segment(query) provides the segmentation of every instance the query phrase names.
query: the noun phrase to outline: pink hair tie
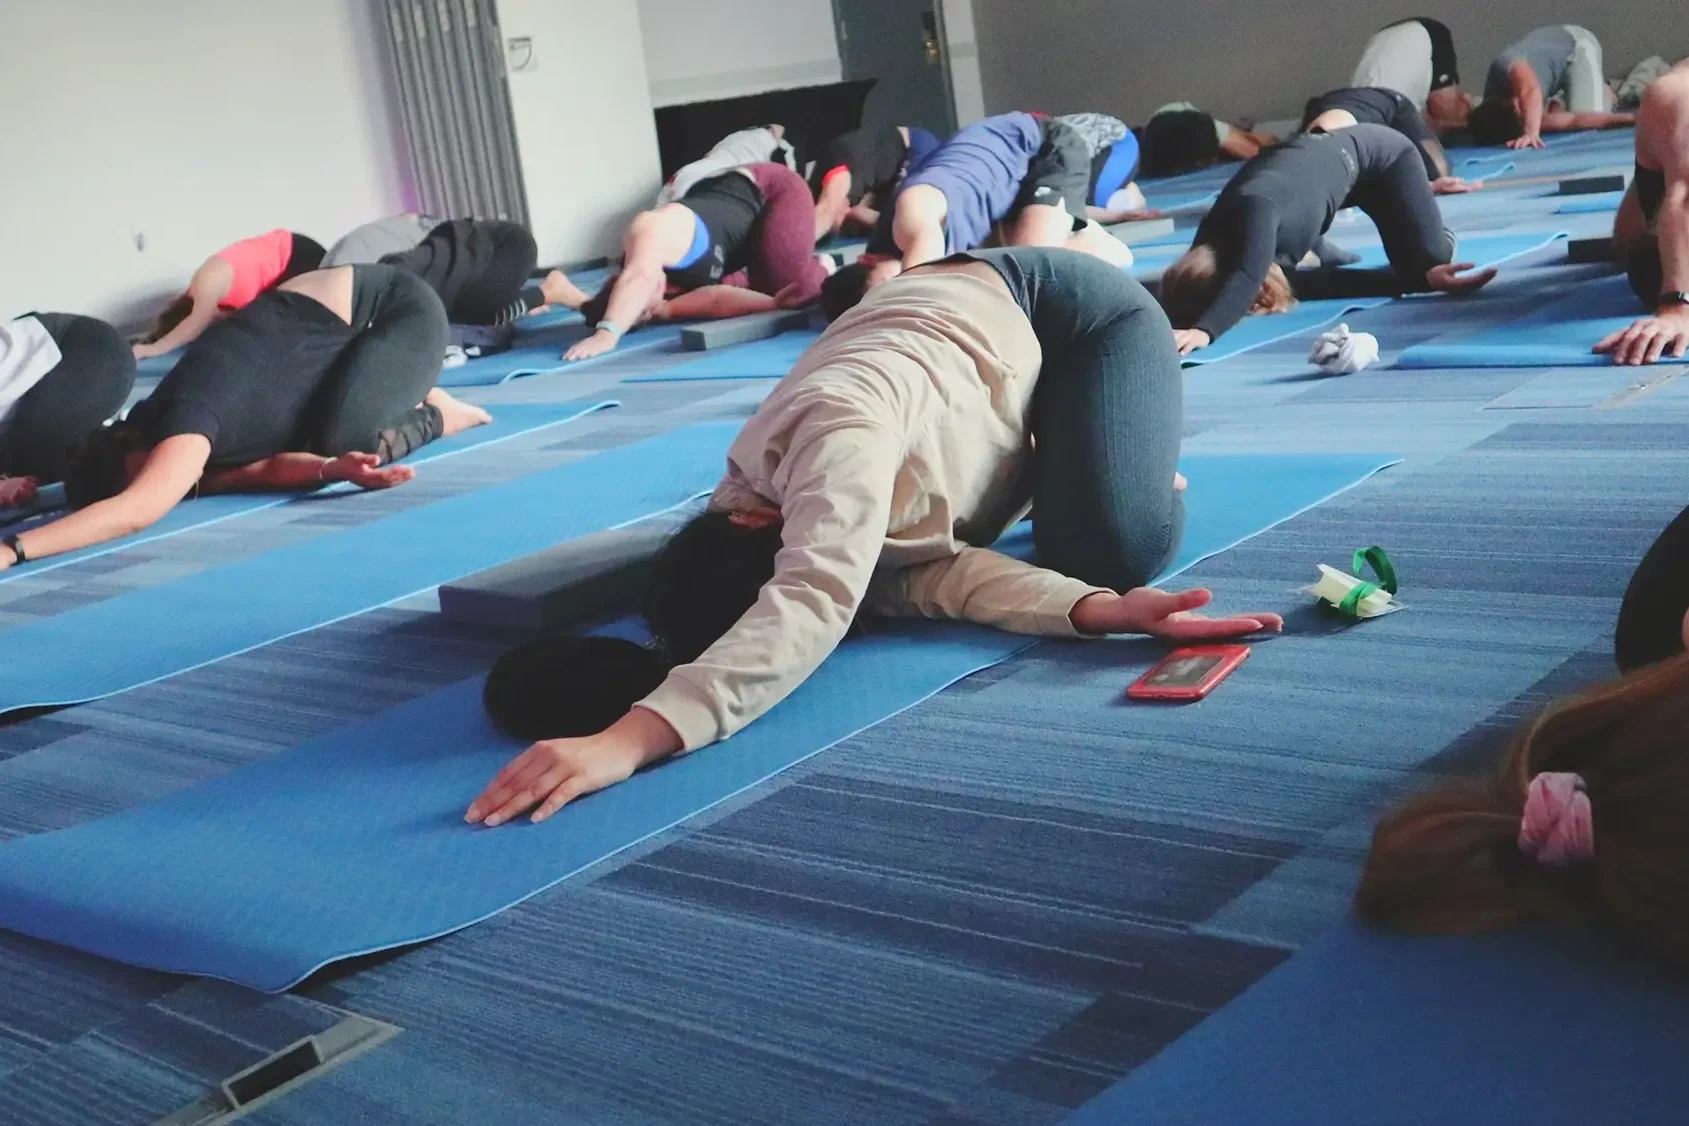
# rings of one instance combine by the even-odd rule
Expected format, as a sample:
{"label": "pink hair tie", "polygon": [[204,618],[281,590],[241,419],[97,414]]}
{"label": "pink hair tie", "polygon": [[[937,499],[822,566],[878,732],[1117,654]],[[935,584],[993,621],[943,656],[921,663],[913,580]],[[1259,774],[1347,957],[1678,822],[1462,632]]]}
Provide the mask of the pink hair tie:
{"label": "pink hair tie", "polygon": [[1518,847],[1526,855],[1545,865],[1557,866],[1590,860],[1595,855],[1591,805],[1583,778],[1576,773],[1544,772],[1533,777],[1530,782],[1518,836]]}

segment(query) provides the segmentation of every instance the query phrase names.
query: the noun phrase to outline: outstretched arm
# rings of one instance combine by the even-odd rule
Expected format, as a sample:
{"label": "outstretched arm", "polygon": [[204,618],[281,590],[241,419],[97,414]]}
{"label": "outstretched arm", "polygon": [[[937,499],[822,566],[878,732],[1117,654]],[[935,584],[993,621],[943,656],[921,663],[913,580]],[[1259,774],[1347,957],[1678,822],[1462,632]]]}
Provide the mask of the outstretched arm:
{"label": "outstretched arm", "polygon": [[[87,547],[141,531],[158,521],[185,497],[199,479],[210,455],[210,440],[199,434],[181,434],[166,439],[153,448],[138,475],[123,492],[79,510],[59,520],[20,535],[18,539],[29,559],[43,558]],[[12,564],[13,555],[0,551],[0,571]]]}
{"label": "outstretched arm", "polygon": [[943,257],[946,247],[944,223],[947,216],[948,202],[942,191],[928,184],[909,186],[899,193],[894,205],[893,236],[898,250],[902,252],[902,267],[906,270]]}
{"label": "outstretched arm", "polygon": [[212,257],[198,269],[191,280],[188,293],[193,302],[192,309],[180,323],[153,343],[135,345],[134,352],[137,360],[166,354],[195,340],[218,319],[218,303],[229,291],[233,283],[233,269],[222,257]]}
{"label": "outstretched arm", "polygon": [[778,307],[776,298],[747,288],[727,285],[713,285],[699,288],[665,300],[653,320],[698,320],[721,319],[773,311]]}
{"label": "outstretched arm", "polygon": [[1540,127],[1542,133],[1553,133],[1583,130],[1599,130],[1631,125],[1635,120],[1635,114],[1627,112],[1589,112],[1549,111],[1542,115]]}
{"label": "outstretched arm", "polygon": [[416,473],[412,466],[394,464],[383,466],[378,455],[371,453],[352,453],[333,458],[302,452],[287,452],[242,466],[212,471],[205,474],[201,488],[204,494],[275,491],[301,491],[340,481],[348,481],[370,490],[390,487],[410,481]]}
{"label": "outstretched arm", "polygon": [[1509,148],[1542,148],[1541,136],[1545,105],[1544,93],[1533,68],[1526,61],[1520,60],[1510,64],[1508,72],[1522,124],[1522,135],[1506,143]]}

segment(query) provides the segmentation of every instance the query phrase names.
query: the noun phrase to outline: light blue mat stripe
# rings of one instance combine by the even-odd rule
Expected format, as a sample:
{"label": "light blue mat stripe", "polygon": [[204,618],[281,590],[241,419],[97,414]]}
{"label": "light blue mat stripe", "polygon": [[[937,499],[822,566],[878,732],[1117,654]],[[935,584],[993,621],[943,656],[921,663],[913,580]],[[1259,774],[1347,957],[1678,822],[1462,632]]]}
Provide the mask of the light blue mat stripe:
{"label": "light blue mat stripe", "polygon": [[[267,990],[284,990],[329,961],[435,937],[479,921],[746,789],[1031,644],[1029,639],[958,623],[904,622],[845,645],[781,706],[730,740],[677,759],[586,799],[541,826],[520,822],[492,831],[463,825],[463,808],[520,746],[493,733],[481,715],[478,679],[460,683],[266,760],[148,804],[58,832],[23,838],[0,847],[0,926],[131,964],[216,977]],[[1218,455],[1186,457],[1180,465],[1191,482],[1186,543],[1172,574],[1323,501],[1392,462],[1376,455]],[[673,448],[684,431],[645,443],[614,465],[614,452],[598,457],[596,485],[678,474]],[[504,515],[485,492],[464,499]],[[533,497],[523,497],[524,520],[540,516]]]}
{"label": "light blue mat stripe", "polygon": [[1510,158],[1488,157],[1469,157],[1460,161],[1455,171],[1456,175],[1468,180],[1485,180],[1503,175],[1515,169],[1515,161]]}
{"label": "light blue mat stripe", "polygon": [[1218,1124],[1269,1126],[1529,1123],[1533,1126],[1579,1126],[1676,1121],[1689,1101],[1689,1068],[1683,1067],[1683,1045],[1689,1042],[1689,991],[1680,979],[1557,937],[1527,934],[1443,940],[1382,935],[1352,923],[1299,955],[1067,1119],[1067,1126],[1214,1126]]}
{"label": "light blue mat stripe", "polygon": [[562,357],[569,346],[591,333],[584,323],[578,321],[520,336],[523,345],[495,355],[470,360],[461,365],[443,370],[439,382],[441,386],[449,388],[498,385],[522,377],[586,369],[608,361],[614,357],[679,346],[680,327],[676,325],[648,325],[624,337],[615,349],[601,356],[579,361],[565,362]]}
{"label": "light blue mat stripe", "polygon": [[821,334],[814,330],[798,330],[784,333],[774,337],[705,353],[697,359],[676,364],[661,371],[636,375],[623,379],[624,383],[682,382],[688,381],[755,378],[782,378]]}
{"label": "light blue mat stripe", "polygon": [[578,536],[634,520],[681,502],[717,484],[736,423],[699,424],[554,468],[271,551],[166,584],[109,599],[0,632],[8,658],[0,668],[0,714],[20,708],[78,703],[126,691],[436,587],[440,584]]}
{"label": "light blue mat stripe", "polygon": [[[27,577],[32,578],[74,563],[136,548],[162,539],[296,501],[357,492],[356,486],[342,484],[308,493],[212,495],[181,504],[148,529],[131,536],[0,571],[0,583]],[[503,442],[543,428],[568,422],[592,413],[620,405],[613,399],[582,406],[578,401],[549,404],[509,404],[493,407],[493,422],[430,444],[403,460],[405,464],[418,465]],[[31,527],[57,518],[61,513],[47,513],[29,523]],[[9,534],[27,529],[22,524],[7,527]]]}
{"label": "light blue mat stripe", "polygon": [[1349,314],[1384,305],[1393,299],[1386,297],[1303,301],[1285,313],[1246,317],[1209,346],[1182,357],[1184,367],[1200,366],[1217,362],[1278,341],[1302,335],[1336,322]]}
{"label": "light blue mat stripe", "polygon": [[1616,211],[1623,199],[1625,192],[1598,193],[1570,198],[1559,204],[1555,209],[1557,214],[1583,214]]}
{"label": "light blue mat stripe", "polygon": [[[1458,339],[1430,341],[1405,350],[1394,365],[1404,369],[1609,366],[1611,358],[1591,352],[1594,345],[1607,334],[1624,328],[1645,312],[1623,276],[1616,276],[1583,283],[1565,296],[1512,323]],[[1660,362],[1684,362],[1665,355]]]}

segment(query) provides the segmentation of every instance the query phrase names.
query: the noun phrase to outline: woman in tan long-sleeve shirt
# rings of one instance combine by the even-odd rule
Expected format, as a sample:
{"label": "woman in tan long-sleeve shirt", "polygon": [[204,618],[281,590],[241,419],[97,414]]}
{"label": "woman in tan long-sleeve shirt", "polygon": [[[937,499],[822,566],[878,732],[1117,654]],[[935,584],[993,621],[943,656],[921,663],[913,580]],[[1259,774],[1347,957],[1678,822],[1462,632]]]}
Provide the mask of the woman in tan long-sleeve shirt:
{"label": "woman in tan long-sleeve shirt", "polygon": [[[658,645],[653,651],[604,659],[601,639],[585,665],[622,718],[586,737],[541,739],[504,769],[470,807],[466,819],[494,826],[530,810],[541,820],[573,798],[624,779],[644,764],[726,738],[771,708],[808,677],[846,636],[859,613],[963,619],[1021,633],[1069,638],[1141,631],[1182,641],[1239,636],[1282,625],[1272,613],[1211,620],[1191,612],[1209,601],[1208,591],[1168,593],[1141,586],[1171,562],[1182,533],[1183,507],[1176,467],[1181,423],[1181,369],[1166,316],[1142,287],[1108,264],[1069,250],[1015,248],[973,252],[916,270],[876,289],[832,325],[763,403],[729,450],[728,469],[705,514],[678,534],[658,562],[644,608]],[[988,547],[1026,512],[1031,501],[1039,567],[1001,555]],[[545,693],[571,707],[558,671]],[[521,707],[531,717],[546,705],[536,698]]]}

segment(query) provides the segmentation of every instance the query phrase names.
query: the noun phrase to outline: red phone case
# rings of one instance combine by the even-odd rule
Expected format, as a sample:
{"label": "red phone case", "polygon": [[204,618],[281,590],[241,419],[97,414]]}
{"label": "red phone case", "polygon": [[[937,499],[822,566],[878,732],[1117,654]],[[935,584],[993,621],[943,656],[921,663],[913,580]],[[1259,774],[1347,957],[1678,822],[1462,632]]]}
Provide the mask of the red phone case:
{"label": "red phone case", "polygon": [[[1241,644],[1184,647],[1176,650],[1166,656],[1127,689],[1127,697],[1138,700],[1188,702],[1202,699],[1249,657],[1250,647]],[[1170,665],[1194,658],[1219,661],[1195,685],[1165,686],[1153,684],[1154,680]]]}

